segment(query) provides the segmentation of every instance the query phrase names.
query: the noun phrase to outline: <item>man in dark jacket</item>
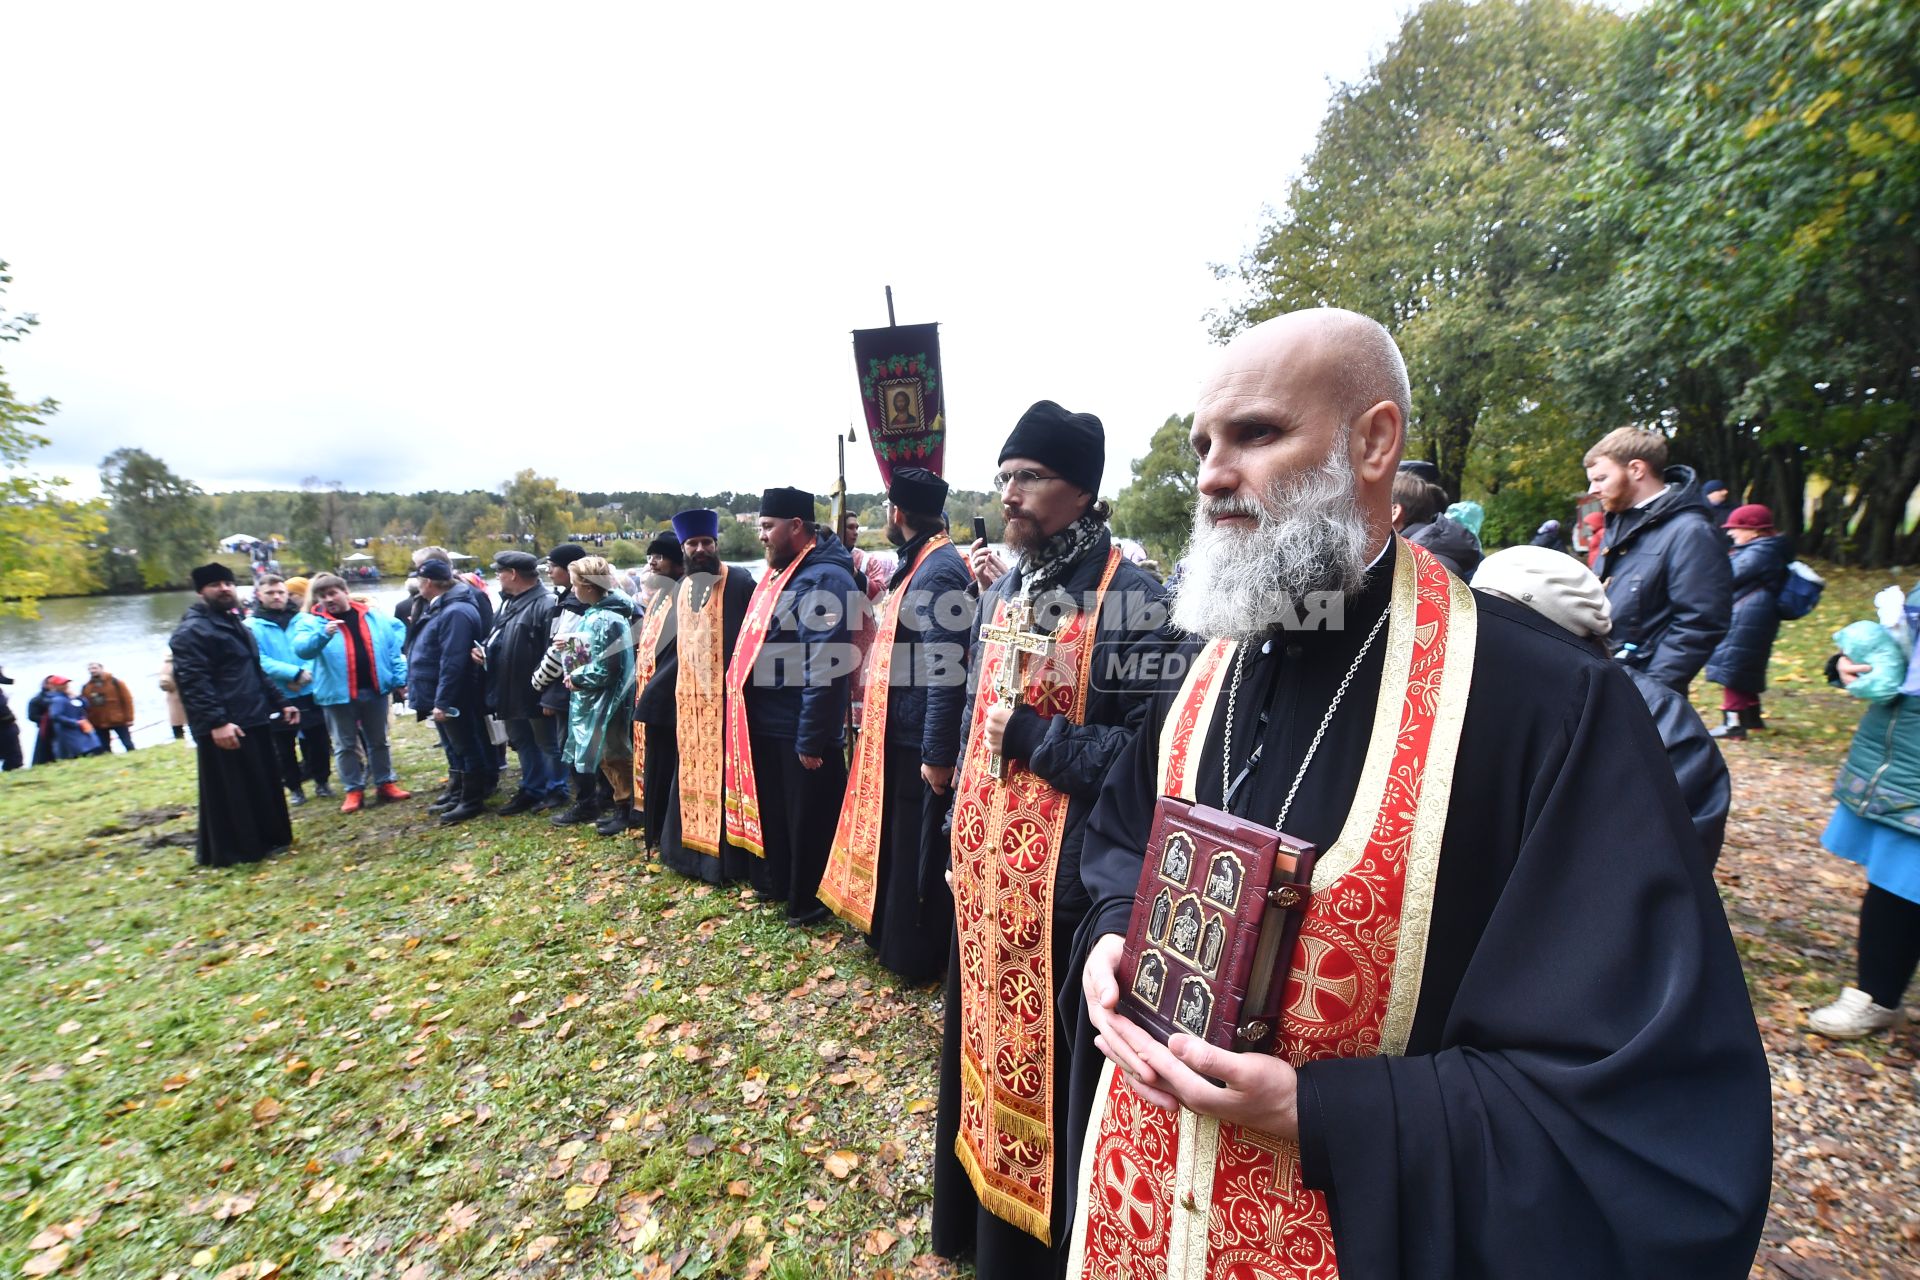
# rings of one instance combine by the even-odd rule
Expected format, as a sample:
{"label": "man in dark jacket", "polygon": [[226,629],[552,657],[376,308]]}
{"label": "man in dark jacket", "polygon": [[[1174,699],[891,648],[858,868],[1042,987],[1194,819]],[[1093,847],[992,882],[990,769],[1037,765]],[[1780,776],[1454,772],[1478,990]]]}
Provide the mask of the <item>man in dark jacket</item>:
{"label": "man in dark jacket", "polygon": [[509,550],[498,553],[493,561],[503,597],[488,637],[474,656],[485,665],[487,707],[502,723],[520,764],[520,786],[499,813],[506,816],[564,806],[568,792],[568,775],[559,755],[558,719],[545,708],[531,680],[549,645],[557,605],[551,592],[539,581],[537,560],[528,552]]}
{"label": "man in dark jacket", "polygon": [[1765,691],[1767,667],[1781,621],[1778,597],[1790,573],[1791,541],[1776,532],[1770,508],[1758,503],[1741,505],[1726,516],[1723,529],[1734,545],[1730,553],[1732,612],[1730,628],[1707,662],[1707,678],[1723,686],[1722,708],[1723,722],[1711,731],[1716,739],[1742,740],[1752,731],[1766,729],[1761,713],[1761,693]]}
{"label": "man in dark jacket", "polygon": [[[4,692],[0,692],[0,771],[14,771],[25,768],[17,716],[11,708]],[[14,681],[0,670],[0,685],[12,685]]]}
{"label": "man in dark jacket", "polygon": [[1597,572],[1606,589],[1612,610],[1612,641],[1615,658],[1684,694],[1728,628],[1731,611],[1731,575],[1723,539],[1696,488],[1691,468],[1667,465],[1667,439],[1658,431],[1625,426],[1607,434],[1588,451],[1584,461],[1591,488],[1606,512],[1605,550]]}
{"label": "man in dark jacket", "polygon": [[430,558],[419,566],[423,620],[408,660],[408,696],[418,719],[433,718],[448,763],[451,794],[428,808],[440,812],[442,823],[462,822],[484,811],[484,800],[497,784],[497,765],[485,724],[486,703],[479,667],[470,657],[483,630],[472,587],[456,579],[449,562]]}
{"label": "man in dark jacket", "polygon": [[[1165,620],[1164,587],[1116,551],[1098,493],[1104,467],[1104,429],[1098,418],[1043,400],[1025,412],[1000,450],[998,476],[1007,545],[1019,557],[1010,570],[981,542],[970,551],[982,599],[969,631],[968,682],[930,689],[928,719],[954,728],[928,752],[944,766],[959,765],[950,858],[956,909],[955,944],[949,954],[935,1150],[932,1244],[942,1256],[972,1255],[979,1276],[1048,1276],[1061,1269],[1072,1183],[1067,1136],[1069,1112],[1090,1105],[1098,1070],[1076,1081],[1069,1070],[1071,1043],[1055,1030],[1079,1021],[1077,933],[1092,905],[1078,871],[1087,822],[1110,764],[1134,736],[1133,724],[1165,671],[1139,660]],[[980,1118],[1005,1108],[1035,1140],[1027,1154],[997,1149]],[[982,670],[1004,671],[1019,663],[1014,697],[1003,703]],[[1029,927],[1039,944],[1021,943],[1025,962],[1008,963],[1002,936]],[[984,965],[961,959],[995,951],[1004,983],[988,984]],[[1043,1034],[1013,1035],[1013,1027],[1043,1029]],[[1036,1107],[1029,1078],[1048,1101]]]}
{"label": "man in dark jacket", "polygon": [[928,732],[927,697],[930,687],[964,681],[970,573],[947,535],[941,513],[950,489],[946,481],[921,467],[895,467],[889,482],[887,538],[898,552],[863,673],[865,714],[820,896],[835,912],[866,934],[882,965],[911,983],[937,979],[948,957],[953,907],[944,879],[945,851],[927,836],[944,825],[951,791],[950,743],[940,732]]}
{"label": "man in dark jacket", "polygon": [[199,596],[169,640],[177,685],[196,744],[199,783],[197,863],[208,867],[258,861],[291,844],[292,832],[273,737],[274,720],[297,724],[299,711],[284,702],[260,666],[257,644],[237,613],[238,602],[232,570],[216,562],[193,569],[192,581]]}
{"label": "man in dark jacket", "polygon": [[[1610,604],[1596,577],[1575,559],[1542,549],[1516,547],[1497,552],[1485,561],[1473,580],[1472,587],[1524,606],[1604,652],[1612,625]],[[1730,777],[1723,757],[1697,712],[1681,694],[1636,669],[1628,668],[1630,676],[1653,717],[1709,869],[1721,854],[1730,806]]]}
{"label": "man in dark jacket", "polygon": [[739,718],[728,720],[729,785],[727,834],[752,849],[756,819],[765,855],[752,882],[761,895],[786,902],[787,924],[799,927],[825,918],[828,913],[817,897],[846,781],[845,735],[850,679],[857,664],[848,626],[849,592],[865,593],[846,550],[832,533],[816,525],[813,494],[791,487],[764,491],[757,523],[769,566],[749,607],[769,610],[763,637],[743,636],[728,671],[728,688],[742,690],[754,789],[735,800],[730,788],[746,774],[735,768]]}

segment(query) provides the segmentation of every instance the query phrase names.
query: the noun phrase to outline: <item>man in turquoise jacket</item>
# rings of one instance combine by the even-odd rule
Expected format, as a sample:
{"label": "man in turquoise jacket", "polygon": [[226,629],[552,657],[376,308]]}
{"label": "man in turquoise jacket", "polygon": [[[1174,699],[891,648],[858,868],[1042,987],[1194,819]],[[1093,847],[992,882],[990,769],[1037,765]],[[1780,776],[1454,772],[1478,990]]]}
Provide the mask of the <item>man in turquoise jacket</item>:
{"label": "man in turquoise jacket", "polygon": [[316,796],[331,797],[329,761],[333,750],[325,717],[318,713],[312,693],[313,663],[301,659],[293,650],[293,631],[302,614],[291,602],[288,587],[278,574],[261,575],[255,586],[253,612],[244,623],[254,634],[261,666],[286,704],[300,708],[299,725],[275,729],[273,736],[283,783],[289,793],[289,804],[296,807],[307,802],[302,785],[311,780]]}
{"label": "man in turquoise jacket", "polygon": [[406,683],[405,626],[397,618],[352,601],[345,581],[333,573],[316,574],[308,587],[313,608],[301,617],[292,645],[297,658],[313,663],[313,697],[328,722],[335,745],[335,758],[345,789],[342,813],[361,810],[370,770],[380,800],[399,801],[412,796],[398,785],[388,744],[389,694]]}

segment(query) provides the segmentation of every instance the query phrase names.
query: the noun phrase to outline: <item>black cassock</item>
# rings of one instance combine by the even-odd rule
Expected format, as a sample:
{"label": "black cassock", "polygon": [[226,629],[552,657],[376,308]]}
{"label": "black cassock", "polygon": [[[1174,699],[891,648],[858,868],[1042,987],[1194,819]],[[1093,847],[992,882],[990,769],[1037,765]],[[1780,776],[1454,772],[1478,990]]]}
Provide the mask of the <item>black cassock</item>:
{"label": "black cassock", "polygon": [[[1341,1274],[1346,1278],[1745,1277],[1766,1212],[1770,1172],[1770,1094],[1767,1067],[1724,913],[1646,705],[1622,669],[1525,608],[1478,594],[1478,642],[1437,876],[1422,983],[1406,1055],[1314,1062],[1300,1071],[1300,1142],[1305,1185],[1326,1193]],[[1335,632],[1285,632],[1249,649],[1232,732],[1234,770],[1263,736],[1263,760],[1233,809],[1271,826],[1335,688],[1388,599],[1394,555],[1390,550]],[[1156,698],[1149,727],[1116,764],[1089,824],[1081,872],[1096,905],[1085,939],[1125,929],[1156,794],[1158,732],[1176,693]],[[1385,649],[1384,634],[1361,666],[1310,767],[1284,828],[1326,849],[1343,826],[1366,753]],[[1223,695],[1195,775],[1197,800],[1218,807],[1222,796]],[[1092,1099],[1073,1100],[1077,1154]],[[1083,1021],[1075,1058],[1099,1059]]]}
{"label": "black cassock", "polygon": [[[678,630],[683,622],[677,611],[663,635],[661,654],[653,676],[641,694],[637,711],[650,727],[669,717],[673,728],[673,770],[660,794],[662,807],[657,828],[652,825],[655,789],[653,765],[655,738],[651,733],[647,741],[648,839],[656,842],[664,865],[681,874],[716,884],[746,879],[759,859],[727,842],[723,822],[719,835],[720,853],[718,857],[685,847],[682,838],[678,760],[678,727],[675,699],[679,669]],[[722,609],[723,660],[730,662],[756,584],[750,572],[740,567],[725,567]],[[716,580],[712,575],[690,575],[695,580],[690,602],[695,609],[704,607]]]}
{"label": "black cassock", "polygon": [[[196,743],[199,783],[197,862],[208,867],[257,861],[291,843],[292,832],[274,739],[282,698],[263,673],[254,636],[233,612],[213,610],[203,601],[191,606],[168,643],[174,658],[176,684]],[[223,749],[212,743],[212,730],[230,722],[245,732],[237,749]]]}
{"label": "black cassock", "polygon": [[284,792],[280,784],[280,764],[273,730],[263,726],[249,731],[234,751],[220,748],[209,739],[196,737],[199,815],[196,860],[200,865],[217,867],[258,861],[292,843],[292,829]]}
{"label": "black cassock", "polygon": [[[1091,1095],[1091,1080],[1069,1087],[1072,1037],[1067,1028],[1084,1021],[1074,939],[1090,905],[1077,872],[1086,823],[1109,767],[1132,740],[1152,687],[1128,659],[1141,648],[1154,648],[1165,588],[1143,570],[1123,559],[1117,568],[1098,619],[1084,723],[1077,726],[1060,717],[1042,720],[1029,710],[1016,713],[1008,727],[1009,755],[1027,760],[1038,775],[1069,797],[1066,826],[1055,872],[1051,967],[1057,991],[1053,1094],[1057,1124],[1068,1114],[1059,1103],[1075,1094]],[[1065,1144],[1055,1143],[1051,1246],[985,1210],[953,1149],[959,1122],[961,1035],[957,937],[949,950],[935,1153],[931,1240],[934,1251],[950,1258],[970,1253],[981,1280],[1045,1280],[1065,1269],[1065,1229],[1075,1187]],[[929,714],[950,716],[962,734],[957,758],[963,763],[980,667],[979,627],[992,621],[997,598],[1018,592],[1021,572],[1017,568],[984,594],[973,625],[967,686],[932,691]],[[1065,575],[1062,586],[1077,602],[1086,601],[1099,584],[1111,541],[1103,536]],[[1027,720],[1026,734],[1040,743],[1029,752],[1011,747]],[[938,703],[965,697],[957,717]]]}

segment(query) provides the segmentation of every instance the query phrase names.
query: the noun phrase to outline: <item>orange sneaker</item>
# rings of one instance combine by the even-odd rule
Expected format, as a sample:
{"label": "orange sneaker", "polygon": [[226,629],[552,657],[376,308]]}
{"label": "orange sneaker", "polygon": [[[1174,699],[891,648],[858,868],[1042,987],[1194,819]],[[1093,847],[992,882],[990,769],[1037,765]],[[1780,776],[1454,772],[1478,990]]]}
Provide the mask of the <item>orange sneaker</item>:
{"label": "orange sneaker", "polygon": [[359,789],[351,789],[346,791],[340,811],[344,814],[350,814],[360,811],[363,806],[363,791]]}
{"label": "orange sneaker", "polygon": [[377,793],[380,799],[384,801],[402,801],[412,798],[412,793],[391,782],[378,784]]}

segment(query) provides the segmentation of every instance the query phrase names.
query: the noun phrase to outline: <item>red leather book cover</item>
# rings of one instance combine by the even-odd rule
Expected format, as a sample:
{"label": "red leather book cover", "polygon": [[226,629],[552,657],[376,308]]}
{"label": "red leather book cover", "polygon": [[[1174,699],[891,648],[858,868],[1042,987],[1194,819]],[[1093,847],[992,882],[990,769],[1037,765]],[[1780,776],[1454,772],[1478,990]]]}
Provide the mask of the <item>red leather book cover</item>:
{"label": "red leather book cover", "polygon": [[1119,972],[1121,1012],[1163,1042],[1180,1031],[1230,1051],[1265,1050],[1271,1046],[1299,924],[1306,911],[1315,847],[1226,812],[1171,797],[1161,797],[1156,808]]}

